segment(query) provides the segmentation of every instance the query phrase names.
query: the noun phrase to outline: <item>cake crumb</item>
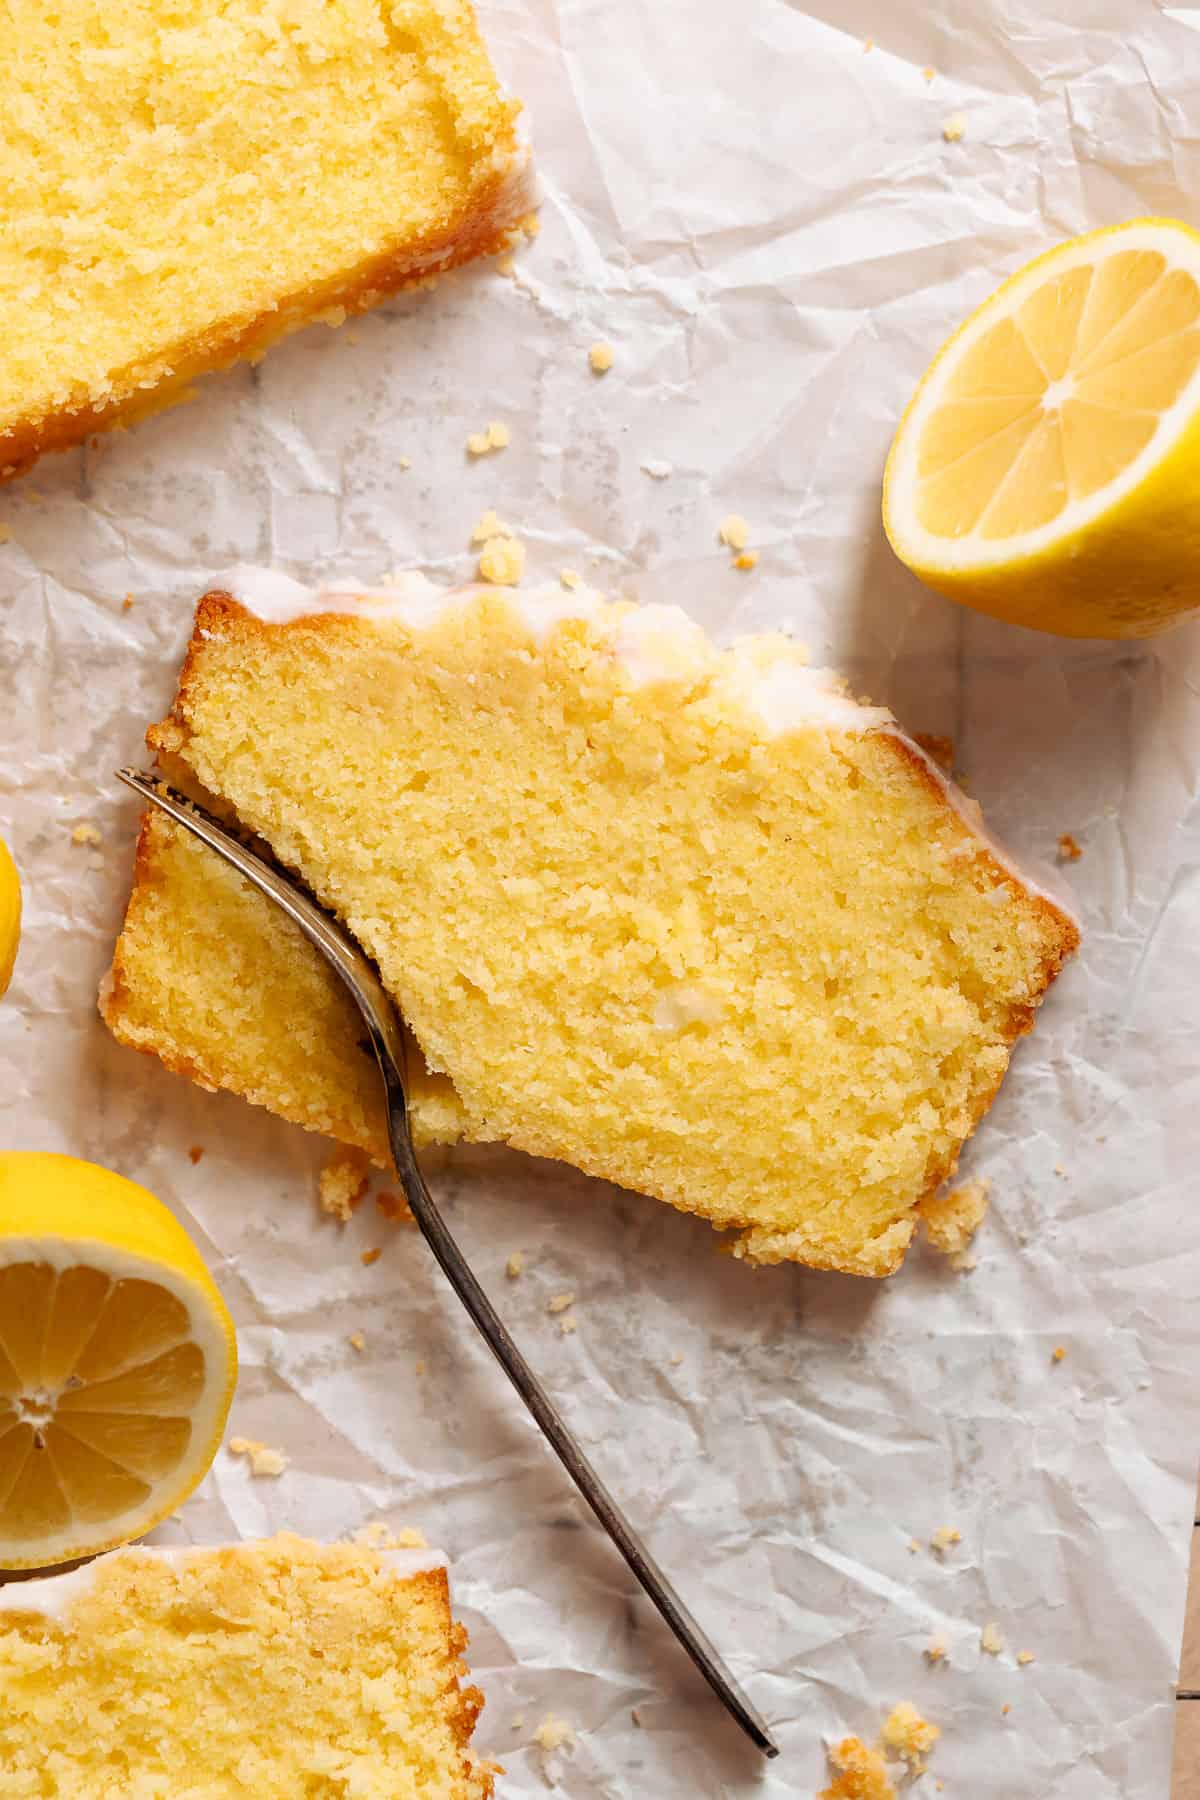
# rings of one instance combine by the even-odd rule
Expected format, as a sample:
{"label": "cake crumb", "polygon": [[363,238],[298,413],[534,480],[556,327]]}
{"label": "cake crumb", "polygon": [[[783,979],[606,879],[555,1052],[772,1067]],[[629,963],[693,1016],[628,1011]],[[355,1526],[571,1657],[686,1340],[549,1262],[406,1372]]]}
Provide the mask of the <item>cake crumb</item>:
{"label": "cake crumb", "polygon": [[1059,835],[1057,842],[1058,857],[1061,862],[1071,862],[1078,861],[1082,856],[1083,852],[1082,847],[1074,836],[1067,831]]}
{"label": "cake crumb", "polygon": [[671,1355],[669,1359],[671,1366],[677,1367],[683,1364],[684,1358],[683,1353],[679,1351],[675,1351]]}
{"label": "cake crumb", "polygon": [[425,1363],[423,1359],[418,1359],[414,1365],[414,1372],[418,1375],[423,1375],[426,1367]]}
{"label": "cake crumb", "polygon": [[883,1745],[894,1752],[911,1766],[919,1763],[928,1755],[941,1734],[939,1727],[922,1717],[911,1703],[905,1701],[897,1704],[884,1722],[881,1735]]}
{"label": "cake crumb", "polygon": [[383,1521],[371,1521],[351,1533],[351,1541],[370,1549],[377,1550],[396,1548],[396,1541],[390,1529]]}
{"label": "cake crumb", "polygon": [[134,597],[131,593],[127,593],[122,601],[122,611],[127,612],[133,608],[135,603]]}
{"label": "cake crumb", "polygon": [[232,1455],[248,1458],[252,1477],[276,1477],[281,1475],[288,1466],[288,1460],[284,1453],[260,1441],[239,1437],[229,1439],[228,1449]]}
{"label": "cake crumb", "polygon": [[525,1722],[523,1713],[515,1715],[510,1724],[510,1730],[517,1731],[523,1729]]}
{"label": "cake crumb", "polygon": [[203,1146],[196,1145],[189,1148],[187,1153],[190,1161],[194,1165],[198,1165],[205,1153]]}
{"label": "cake crumb", "polygon": [[935,79],[936,71],[932,66],[924,66],[921,71],[922,77],[927,83],[931,83]]}
{"label": "cake crumb", "polygon": [[1066,1346],[1061,1345],[1056,1345],[1052,1352],[1052,1362],[1056,1364],[1061,1363],[1065,1358],[1067,1354]]}
{"label": "cake crumb", "polygon": [[506,1264],[506,1275],[509,1280],[517,1280],[523,1272],[525,1264],[524,1253],[517,1251],[509,1255]]}
{"label": "cake crumb", "polygon": [[536,238],[540,233],[542,227],[540,218],[537,213],[531,211],[522,217],[518,222],[518,228],[530,239]]}
{"label": "cake crumb", "polygon": [[483,543],[493,537],[511,535],[511,527],[502,521],[492,508],[483,513],[473,528],[470,540],[472,544]]}
{"label": "cake crumb", "polygon": [[639,1710],[636,1706],[631,1709],[630,1718],[635,1727],[642,1728],[642,1721],[640,1715]]}
{"label": "cake crumb", "polygon": [[355,1331],[348,1335],[348,1342],[352,1349],[361,1354],[365,1351],[365,1339],[362,1331]]}
{"label": "cake crumb", "polygon": [[673,472],[673,465],[665,459],[644,459],[641,464],[641,469],[654,480],[662,481],[668,479]]}
{"label": "cake crumb", "polygon": [[909,1540],[907,1547],[910,1554],[916,1554],[923,1548],[921,1540],[914,1537]]}
{"label": "cake crumb", "polygon": [[552,1752],[561,1748],[571,1749],[575,1741],[575,1730],[569,1722],[552,1714],[548,1714],[534,1731],[534,1741],[543,1751]]}
{"label": "cake crumb", "polygon": [[382,1253],[381,1247],[376,1246],[363,1251],[360,1257],[361,1263],[365,1266],[371,1266],[379,1259]]}
{"label": "cake crumb", "polygon": [[71,838],[73,844],[81,846],[99,846],[103,843],[102,835],[95,825],[84,822],[77,825],[72,829]]}
{"label": "cake crumb", "polygon": [[966,1182],[944,1193],[928,1196],[920,1202],[918,1209],[930,1245],[941,1254],[955,1259],[965,1253],[988,1210],[991,1184],[983,1178]]}
{"label": "cake crumb", "polygon": [[403,471],[411,470],[412,465],[411,458],[401,455],[398,460],[398,466]]}
{"label": "cake crumb", "polygon": [[378,1212],[391,1223],[415,1226],[416,1220],[407,1200],[403,1195],[389,1190],[383,1190],[376,1195],[375,1202]]}
{"label": "cake crumb", "polygon": [[335,1151],[320,1172],[318,1178],[319,1203],[323,1212],[343,1223],[348,1222],[365,1194],[369,1177],[370,1163],[364,1151],[349,1147],[341,1147]]}
{"label": "cake crumb", "polygon": [[869,37],[863,40],[862,49],[864,53],[868,53],[875,48],[875,40]]}
{"label": "cake crumb", "polygon": [[948,1548],[962,1542],[962,1534],[958,1529],[947,1526],[941,1526],[933,1535],[930,1541],[930,1548],[939,1555],[943,1555]]}
{"label": "cake crumb", "polygon": [[1035,1662],[1036,1658],[1034,1653],[1028,1650],[1022,1650],[1017,1653],[1016,1661],[1018,1665],[1022,1667],[1026,1667]]}
{"label": "cake crumb", "polygon": [[552,1296],[547,1305],[547,1311],[551,1314],[559,1314],[564,1312],[575,1303],[575,1292],[565,1292]]}
{"label": "cake crumb", "polygon": [[575,590],[580,586],[581,578],[578,572],[569,568],[563,568],[560,572],[559,577],[561,584],[569,590]]}
{"label": "cake crumb", "polygon": [[497,272],[503,276],[510,277],[515,273],[515,257],[511,252],[500,257],[496,263]]}
{"label": "cake crumb", "polygon": [[747,521],[740,514],[730,513],[722,521],[718,530],[719,541],[737,553],[745,550],[749,539],[749,527]]}
{"label": "cake crumb", "polygon": [[478,571],[481,578],[497,585],[514,586],[518,584],[524,571],[525,549],[519,541],[509,536],[497,535],[486,540],[479,558]]}
{"label": "cake crumb", "polygon": [[494,451],[506,448],[510,441],[509,427],[500,422],[494,421],[489,423],[485,431],[471,434],[467,441],[468,452],[474,457],[479,457]]}
{"label": "cake crumb", "polygon": [[948,117],[942,124],[942,136],[945,141],[950,143],[960,141],[964,136],[967,126],[966,116],[961,112],[956,112]]}
{"label": "cake crumb", "polygon": [[945,1660],[947,1653],[945,1645],[941,1640],[935,1639],[926,1647],[923,1653],[924,1657],[931,1666],[935,1666]]}
{"label": "cake crumb", "polygon": [[405,1527],[395,1534],[394,1547],[399,1548],[422,1549],[428,1548],[428,1541],[425,1535],[419,1528],[411,1527]]}
{"label": "cake crumb", "polygon": [[980,1648],[987,1654],[993,1656],[999,1656],[1005,1648],[1005,1641],[1001,1632],[995,1622],[988,1622],[980,1633]]}
{"label": "cake crumb", "polygon": [[896,1800],[896,1791],[891,1781],[883,1758],[855,1737],[847,1737],[828,1749],[829,1762],[837,1774],[835,1780],[817,1796],[817,1800]]}
{"label": "cake crumb", "polygon": [[612,346],[604,341],[598,341],[589,348],[588,359],[592,372],[597,375],[602,375],[608,372],[613,366],[615,358]]}
{"label": "cake crumb", "polygon": [[747,551],[738,555],[733,562],[734,568],[743,571],[749,571],[756,567],[759,559],[758,552],[754,551]]}
{"label": "cake crumb", "polygon": [[1010,1703],[1004,1703],[1001,1708],[1001,1712],[1002,1716],[1006,1716],[1010,1713],[1011,1707]]}
{"label": "cake crumb", "polygon": [[577,1329],[577,1322],[573,1314],[563,1314],[559,1321],[560,1332],[563,1336],[576,1334]]}

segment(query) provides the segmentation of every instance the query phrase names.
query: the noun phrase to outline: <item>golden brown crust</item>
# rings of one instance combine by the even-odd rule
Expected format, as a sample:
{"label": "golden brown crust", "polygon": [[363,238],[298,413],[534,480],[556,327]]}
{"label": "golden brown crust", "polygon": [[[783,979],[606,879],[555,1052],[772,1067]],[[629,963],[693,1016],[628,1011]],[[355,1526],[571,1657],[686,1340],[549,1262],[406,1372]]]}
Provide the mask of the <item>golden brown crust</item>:
{"label": "golden brown crust", "polygon": [[500,203],[518,152],[514,136],[509,146],[511,162],[483,181],[461,212],[436,229],[360,263],[351,271],[285,296],[249,321],[225,322],[162,349],[153,359],[113,374],[114,394],[99,402],[18,421],[0,433],[0,484],[15,479],[46,453],[71,449],[92,433],[123,427],[190,396],[190,384],[201,376],[227,369],[240,360],[257,361],[274,343],[341,307],[349,316],[366,311],[392,295],[480,257],[495,255],[509,246],[517,226],[511,210]]}

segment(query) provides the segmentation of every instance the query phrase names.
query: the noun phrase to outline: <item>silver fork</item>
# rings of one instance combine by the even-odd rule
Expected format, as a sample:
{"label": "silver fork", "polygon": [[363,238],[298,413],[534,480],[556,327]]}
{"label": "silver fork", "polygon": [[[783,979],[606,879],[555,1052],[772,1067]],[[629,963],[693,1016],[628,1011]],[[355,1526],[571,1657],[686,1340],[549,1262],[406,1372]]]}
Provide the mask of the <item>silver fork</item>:
{"label": "silver fork", "polygon": [[704,1679],[748,1737],[769,1758],[779,1754],[767,1725],[609,1493],[505,1327],[451,1235],[418,1167],[411,1139],[406,1089],[404,1040],[396,1012],[371,962],[343,929],[289,876],[253,852],[202,808],[155,776],[124,767],[117,777],[228,861],[299,926],[346,986],[362,1014],[383,1077],[391,1154],[408,1204],[439,1265],[473,1321],[586,1502]]}

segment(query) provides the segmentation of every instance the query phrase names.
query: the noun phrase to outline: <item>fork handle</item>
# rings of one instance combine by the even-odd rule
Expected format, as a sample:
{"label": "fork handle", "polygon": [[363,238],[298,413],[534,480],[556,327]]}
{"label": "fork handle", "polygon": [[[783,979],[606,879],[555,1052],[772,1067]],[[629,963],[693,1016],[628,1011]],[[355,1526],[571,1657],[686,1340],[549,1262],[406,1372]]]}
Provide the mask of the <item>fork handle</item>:
{"label": "fork handle", "polygon": [[515,1342],[463,1256],[425,1182],[412,1147],[402,1072],[396,1067],[390,1048],[376,1044],[387,1090],[388,1124],[392,1155],[408,1204],[433,1254],[464,1307],[587,1504],[697,1669],[748,1737],[769,1759],[779,1754],[768,1727],[707,1636],[614,1500]]}

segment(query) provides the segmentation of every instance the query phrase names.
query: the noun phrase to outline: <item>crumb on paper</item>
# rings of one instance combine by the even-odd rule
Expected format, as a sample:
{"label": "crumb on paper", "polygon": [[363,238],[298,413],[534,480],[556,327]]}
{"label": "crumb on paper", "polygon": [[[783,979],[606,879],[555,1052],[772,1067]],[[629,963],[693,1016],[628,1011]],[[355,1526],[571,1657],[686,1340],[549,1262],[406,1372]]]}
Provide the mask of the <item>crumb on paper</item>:
{"label": "crumb on paper", "polygon": [[506,277],[511,277],[515,270],[515,256],[510,252],[498,258],[495,266],[499,274]]}
{"label": "crumb on paper", "polygon": [[950,1266],[955,1273],[966,1273],[973,1272],[978,1266],[978,1257],[971,1252],[957,1252],[949,1258]]}
{"label": "crumb on paper", "polygon": [[414,1365],[414,1372],[418,1375],[424,1374],[426,1365],[423,1359],[418,1359]]}
{"label": "crumb on paper", "polygon": [[276,1477],[281,1475],[288,1466],[288,1460],[284,1453],[261,1441],[238,1437],[229,1440],[228,1449],[232,1455],[248,1458],[252,1477]]}
{"label": "crumb on paper", "polygon": [[896,1800],[896,1793],[882,1756],[855,1737],[848,1737],[829,1747],[828,1756],[832,1768],[837,1772],[835,1781],[818,1795],[817,1800]]}
{"label": "crumb on paper", "polygon": [[918,1208],[929,1243],[940,1254],[954,1258],[964,1255],[989,1208],[990,1183],[982,1178],[963,1183],[946,1192],[926,1197]]}
{"label": "crumb on paper", "polygon": [[923,1652],[924,1657],[931,1666],[935,1666],[946,1659],[947,1653],[945,1644],[939,1639],[933,1639]]}
{"label": "crumb on paper", "polygon": [[507,447],[510,441],[510,432],[508,426],[498,421],[491,421],[483,432],[470,434],[467,441],[468,452],[474,457],[479,457]]}
{"label": "crumb on paper", "polygon": [[372,1266],[380,1257],[382,1253],[382,1249],[379,1245],[363,1251],[359,1259],[364,1266]]}
{"label": "crumb on paper", "polygon": [[351,1348],[360,1354],[365,1351],[366,1345],[365,1337],[360,1330],[350,1333],[347,1340]]}
{"label": "crumb on paper", "polygon": [[425,1535],[419,1528],[411,1527],[405,1527],[395,1534],[394,1547],[400,1548],[421,1549],[428,1549],[428,1541]]}
{"label": "crumb on paper", "polygon": [[961,141],[964,136],[967,128],[967,120],[965,114],[961,112],[955,112],[947,117],[941,127],[943,140],[950,143]]}
{"label": "crumb on paper", "polygon": [[525,556],[524,546],[514,537],[498,535],[488,539],[484,544],[478,563],[478,571],[481,578],[497,585],[513,586],[519,583],[524,570]]}
{"label": "crumb on paper", "polygon": [[389,1222],[406,1225],[415,1225],[416,1221],[408,1202],[402,1195],[390,1190],[383,1190],[376,1195],[375,1202],[378,1212]]}
{"label": "crumb on paper", "polygon": [[1053,1363],[1057,1364],[1062,1362],[1065,1358],[1067,1354],[1066,1346],[1058,1345],[1053,1348],[1051,1359]]}
{"label": "crumb on paper", "polygon": [[883,1745],[911,1765],[921,1762],[930,1752],[941,1734],[940,1728],[922,1717],[910,1702],[902,1701],[895,1706],[884,1722],[881,1733]]}
{"label": "crumb on paper", "polygon": [[928,65],[922,68],[921,73],[923,78],[927,83],[931,83],[935,79],[936,71],[933,67]]}
{"label": "crumb on paper", "polygon": [[875,48],[875,39],[868,37],[862,41],[862,49],[864,53],[868,53]]}
{"label": "crumb on paper", "polygon": [[369,1180],[370,1163],[364,1151],[344,1146],[335,1150],[320,1172],[318,1178],[318,1192],[321,1211],[343,1223],[348,1222],[365,1194]]}
{"label": "crumb on paper", "polygon": [[574,590],[578,588],[581,582],[581,578],[578,572],[570,568],[563,568],[559,574],[560,583],[569,590]]}
{"label": "crumb on paper", "polygon": [[547,1311],[551,1314],[559,1314],[564,1312],[574,1304],[576,1295],[572,1292],[564,1292],[551,1297],[547,1305]]}
{"label": "crumb on paper", "polygon": [[1022,1650],[1017,1653],[1016,1661],[1018,1665],[1022,1667],[1026,1667],[1035,1662],[1036,1658],[1034,1653],[1028,1650]]}
{"label": "crumb on paper", "polygon": [[758,551],[745,551],[734,558],[733,567],[738,570],[745,571],[751,570],[757,566],[759,558]]}
{"label": "crumb on paper", "polygon": [[1071,862],[1078,861],[1082,856],[1084,850],[1072,833],[1065,832],[1059,835],[1057,842],[1058,859],[1063,862]]}
{"label": "crumb on paper", "polygon": [[1065,1166],[1061,1162],[1057,1162],[1054,1166],[1054,1172],[1057,1177],[1061,1178],[1065,1178],[1066,1174]]}
{"label": "crumb on paper", "polygon": [[908,1541],[907,1549],[910,1554],[917,1554],[922,1548],[922,1541],[914,1537]]}
{"label": "crumb on paper", "polygon": [[398,466],[403,471],[411,470],[412,465],[411,458],[401,455],[398,460]]}
{"label": "crumb on paper", "polygon": [[531,211],[523,216],[517,223],[519,229],[530,239],[536,238],[541,230],[541,220],[536,212]]}
{"label": "crumb on paper", "polygon": [[949,1547],[962,1543],[962,1534],[958,1529],[947,1526],[941,1526],[932,1536],[930,1542],[930,1548],[939,1555],[943,1555]]}
{"label": "crumb on paper", "polygon": [[127,612],[133,608],[135,603],[134,597],[131,593],[127,593],[122,600],[122,611]]}
{"label": "crumb on paper", "polygon": [[1010,1703],[1004,1703],[1000,1709],[1002,1716],[1006,1716],[1010,1713],[1011,1707]]}
{"label": "crumb on paper", "polygon": [[96,826],[88,822],[82,822],[74,827],[71,832],[71,840],[74,845],[96,847],[101,845],[103,841],[102,835]]}
{"label": "crumb on paper", "polygon": [[575,1732],[573,1727],[568,1721],[549,1713],[534,1731],[534,1741],[543,1751],[552,1752],[562,1748],[570,1749],[575,1743]]}
{"label": "crumb on paper", "polygon": [[371,1521],[351,1533],[351,1541],[364,1547],[375,1550],[396,1548],[395,1540],[390,1528],[383,1521]]}
{"label": "crumb on paper", "polygon": [[676,1367],[682,1365],[684,1358],[683,1353],[677,1350],[672,1353],[669,1359],[671,1366]]}
{"label": "crumb on paper", "polygon": [[654,480],[661,481],[670,477],[673,472],[673,465],[668,461],[664,459],[649,458],[642,461],[641,469]]}
{"label": "crumb on paper", "polygon": [[992,1621],[985,1624],[980,1635],[980,1648],[987,1654],[993,1656],[999,1656],[1005,1648],[1005,1640],[996,1623]]}
{"label": "crumb on paper", "polygon": [[506,1264],[506,1275],[509,1280],[517,1280],[523,1272],[525,1264],[524,1253],[517,1251],[509,1255]]}
{"label": "crumb on paper", "polygon": [[525,1721],[523,1713],[515,1715],[510,1724],[510,1730],[514,1731],[518,1731],[524,1728]]}
{"label": "crumb on paper", "polygon": [[198,1165],[205,1153],[204,1147],[199,1145],[194,1145],[188,1149],[187,1153],[190,1161],[194,1165]]}
{"label": "crumb on paper", "polygon": [[473,528],[471,534],[471,544],[483,543],[494,537],[511,535],[511,527],[502,521],[493,509],[488,509],[481,516]]}
{"label": "crumb on paper", "polygon": [[613,347],[605,341],[596,341],[590,348],[588,354],[589,365],[593,373],[597,375],[602,375],[608,372],[613,366],[615,358]]}
{"label": "crumb on paper", "polygon": [[576,1334],[577,1328],[577,1321],[573,1314],[568,1313],[561,1316],[559,1322],[560,1333],[564,1336]]}
{"label": "crumb on paper", "polygon": [[722,521],[718,529],[719,540],[733,551],[738,552],[745,550],[749,540],[749,525],[743,516],[731,512]]}

